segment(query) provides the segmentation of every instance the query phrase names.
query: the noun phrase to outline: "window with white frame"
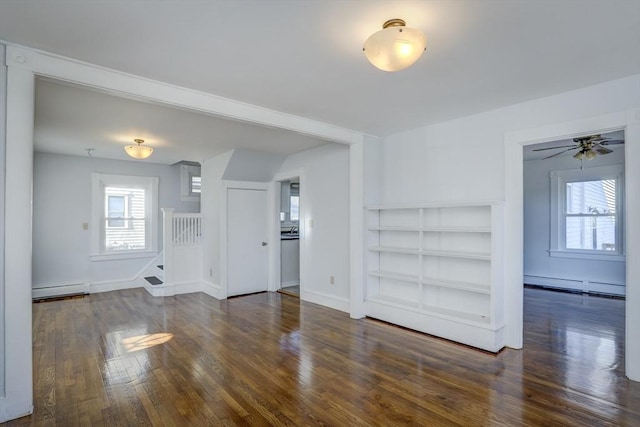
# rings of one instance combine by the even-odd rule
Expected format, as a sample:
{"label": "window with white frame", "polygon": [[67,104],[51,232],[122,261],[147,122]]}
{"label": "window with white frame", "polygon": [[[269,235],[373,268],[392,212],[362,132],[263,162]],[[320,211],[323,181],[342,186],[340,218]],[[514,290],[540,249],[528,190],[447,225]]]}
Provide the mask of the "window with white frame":
{"label": "window with white frame", "polygon": [[181,181],[181,201],[200,201],[202,183],[201,174],[201,167],[196,164],[192,164],[190,163],[184,163],[180,165]]}
{"label": "window with white frame", "polygon": [[550,175],[551,181],[551,223],[550,252],[551,256],[572,257],[572,258],[623,259],[623,224],[622,220],[624,173],[622,165],[614,165],[577,170],[552,171]]}
{"label": "window with white frame", "polygon": [[100,174],[95,172],[92,176],[92,260],[97,260],[117,258],[123,255],[130,257],[135,254],[142,256],[149,256],[157,252],[158,242],[157,210],[158,178],[154,177],[146,177]]}
{"label": "window with white frame", "polygon": [[190,174],[190,194],[193,195],[199,195],[201,192],[201,177],[200,175]]}

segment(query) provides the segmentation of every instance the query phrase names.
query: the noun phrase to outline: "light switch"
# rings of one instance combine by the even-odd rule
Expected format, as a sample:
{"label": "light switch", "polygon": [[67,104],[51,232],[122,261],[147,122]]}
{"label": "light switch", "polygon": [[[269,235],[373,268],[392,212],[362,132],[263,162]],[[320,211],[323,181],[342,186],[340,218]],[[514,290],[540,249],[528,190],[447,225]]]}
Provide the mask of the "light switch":
{"label": "light switch", "polygon": [[313,219],[309,219],[308,222],[308,226],[309,228],[313,228],[314,224],[314,223]]}
{"label": "light switch", "polygon": [[82,223],[82,229],[84,230],[88,230],[88,223],[84,222],[86,223]]}

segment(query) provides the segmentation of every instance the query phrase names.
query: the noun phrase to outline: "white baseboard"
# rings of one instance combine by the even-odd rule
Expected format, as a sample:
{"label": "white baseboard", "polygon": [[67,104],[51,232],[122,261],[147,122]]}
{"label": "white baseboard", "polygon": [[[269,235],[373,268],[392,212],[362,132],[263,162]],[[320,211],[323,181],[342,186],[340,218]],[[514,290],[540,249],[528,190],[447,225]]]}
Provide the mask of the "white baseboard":
{"label": "white baseboard", "polygon": [[202,287],[201,291],[210,296],[219,300],[226,299],[226,295],[223,295],[222,288],[220,285],[212,283],[213,282],[203,281],[202,283]]}
{"label": "white baseboard", "polygon": [[615,283],[594,282],[571,279],[549,277],[530,275],[524,275],[524,284],[541,286],[558,289],[597,293],[620,296],[624,296],[626,292],[625,289],[625,284]]}
{"label": "white baseboard", "polygon": [[300,296],[301,300],[310,302],[327,307],[348,313],[350,308],[348,299],[314,291],[308,290],[301,288],[301,294]]}
{"label": "white baseboard", "polygon": [[95,282],[90,284],[89,288],[91,293],[98,293],[129,289],[142,287],[143,286],[139,280],[125,280],[123,281],[111,281]]}
{"label": "white baseboard", "polygon": [[38,299],[52,297],[75,294],[84,294],[89,293],[89,283],[77,283],[75,284],[63,284],[51,286],[34,288],[32,290],[32,299]]}
{"label": "white baseboard", "polygon": [[505,346],[505,329],[504,324],[494,327],[460,321],[450,317],[433,313],[410,310],[381,302],[370,300],[366,302],[367,316],[378,319],[415,330],[492,352],[497,352]]}
{"label": "white baseboard", "polygon": [[145,283],[144,287],[153,297],[165,297],[191,293],[204,292],[204,283],[199,281],[194,282],[176,283],[172,284],[152,285]]}

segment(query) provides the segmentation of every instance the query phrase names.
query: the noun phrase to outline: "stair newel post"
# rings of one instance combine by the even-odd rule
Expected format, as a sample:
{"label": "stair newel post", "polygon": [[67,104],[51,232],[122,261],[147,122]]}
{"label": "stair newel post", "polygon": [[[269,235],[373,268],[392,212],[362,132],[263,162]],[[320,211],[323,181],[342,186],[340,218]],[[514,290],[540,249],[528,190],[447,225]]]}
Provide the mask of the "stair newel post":
{"label": "stair newel post", "polygon": [[174,208],[162,208],[163,216],[163,249],[164,253],[163,257],[164,273],[164,280],[165,284],[173,283],[173,276],[174,268],[173,263],[174,241],[173,230]]}

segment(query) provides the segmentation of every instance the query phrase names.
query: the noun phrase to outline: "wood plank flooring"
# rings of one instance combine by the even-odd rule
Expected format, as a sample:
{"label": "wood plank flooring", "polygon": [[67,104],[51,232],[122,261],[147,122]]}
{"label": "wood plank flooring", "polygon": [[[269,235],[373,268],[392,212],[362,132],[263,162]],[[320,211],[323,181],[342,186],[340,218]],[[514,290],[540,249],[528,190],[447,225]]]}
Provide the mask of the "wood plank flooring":
{"label": "wood plank flooring", "polygon": [[557,426],[640,426],[640,383],[629,382],[623,374],[624,301],[525,289],[525,350],[505,350],[493,355],[373,320],[351,320],[348,315],[277,293],[262,293],[220,302],[201,293],[156,299],[140,289],[91,295],[85,298],[42,303],[33,305],[35,414],[9,422],[8,426],[77,426],[324,425],[334,426],[395,425],[450,426]]}

